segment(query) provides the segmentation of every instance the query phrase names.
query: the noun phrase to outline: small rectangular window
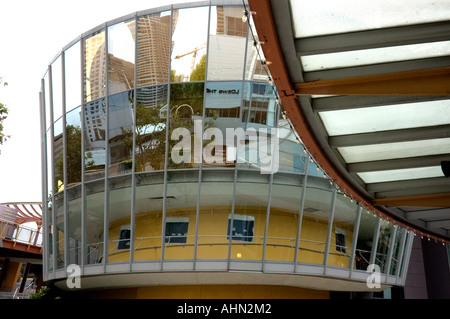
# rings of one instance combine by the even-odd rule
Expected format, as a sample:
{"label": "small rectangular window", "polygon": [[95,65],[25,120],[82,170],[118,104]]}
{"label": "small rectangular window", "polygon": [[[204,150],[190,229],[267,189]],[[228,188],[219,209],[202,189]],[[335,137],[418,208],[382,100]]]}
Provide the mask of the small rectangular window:
{"label": "small rectangular window", "polygon": [[131,249],[130,248],[130,240],[131,236],[130,225],[122,225],[120,228],[118,241],[117,248],[119,250]]}
{"label": "small rectangular window", "polygon": [[229,239],[231,234],[233,240],[237,240],[249,242],[253,242],[254,228],[254,216],[246,215],[242,215],[234,214],[233,219],[233,225],[231,228],[231,213],[228,217],[228,222],[227,239]]}
{"label": "small rectangular window", "polygon": [[345,254],[347,253],[346,244],[346,234],[345,230],[336,227],[335,232],[336,246],[336,250]]}
{"label": "small rectangular window", "polygon": [[189,217],[166,217],[165,239],[165,243],[186,243],[187,239],[187,235],[189,222]]}

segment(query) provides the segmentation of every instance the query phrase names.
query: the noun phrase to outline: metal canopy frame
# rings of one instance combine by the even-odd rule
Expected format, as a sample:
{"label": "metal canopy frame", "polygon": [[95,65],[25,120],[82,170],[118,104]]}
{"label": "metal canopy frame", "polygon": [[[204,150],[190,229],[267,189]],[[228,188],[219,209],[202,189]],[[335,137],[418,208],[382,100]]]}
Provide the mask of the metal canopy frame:
{"label": "metal canopy frame", "polygon": [[[427,232],[448,239],[450,235],[450,179],[445,176],[366,183],[358,173],[440,166],[441,161],[449,161],[450,154],[435,152],[438,154],[347,163],[339,151],[339,147],[360,146],[448,138],[450,134],[450,125],[429,126],[341,135],[329,136],[325,125],[319,116],[320,112],[429,101],[450,100],[450,51],[447,55],[372,64],[320,69],[305,72],[301,59],[305,56],[311,59],[314,55],[346,52],[350,54],[358,50],[363,50],[447,41],[450,40],[450,20],[434,22],[299,38],[295,38],[294,21],[289,0],[248,0],[258,34],[263,44],[262,48],[267,59],[272,62],[269,67],[286,111],[302,141],[327,174],[342,188],[353,197],[367,205]],[[422,213],[411,212],[422,206]],[[327,95],[320,98],[316,95]]]}

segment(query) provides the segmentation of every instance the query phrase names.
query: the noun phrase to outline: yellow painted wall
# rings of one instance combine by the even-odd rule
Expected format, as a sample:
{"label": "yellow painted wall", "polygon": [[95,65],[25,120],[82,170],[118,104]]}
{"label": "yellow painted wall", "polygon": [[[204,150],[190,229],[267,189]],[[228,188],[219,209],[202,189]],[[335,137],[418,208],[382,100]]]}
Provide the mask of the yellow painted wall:
{"label": "yellow painted wall", "polygon": [[[199,237],[197,255],[197,259],[228,259],[228,241],[227,237],[228,217],[232,207],[202,207],[199,213]],[[276,261],[294,261],[298,219],[297,213],[273,208],[270,214],[266,251],[266,259]],[[135,245],[134,260],[153,260],[160,259],[161,255],[162,213],[160,211],[136,214]],[[298,258],[299,262],[322,264],[323,260],[328,227],[328,220],[318,218],[305,213],[302,222],[300,246]],[[255,218],[253,242],[232,240],[231,258],[251,260],[260,260],[262,256],[266,216],[266,207],[235,207],[235,214],[250,215]],[[167,210],[167,217],[189,217],[189,224],[187,238],[187,242],[182,244],[178,243],[167,244],[164,253],[165,259],[194,259],[194,250],[196,209],[192,208]],[[350,250],[353,233],[353,226],[342,223],[333,224],[328,265],[343,267],[348,267]],[[116,250],[120,227],[129,223],[130,217],[111,222],[108,236],[110,240],[108,262],[114,262],[129,261],[129,250]],[[337,251],[335,245],[335,230],[336,226],[346,231],[346,254]]]}
{"label": "yellow painted wall", "polygon": [[19,279],[22,263],[9,261],[8,265],[7,274],[2,284],[1,290],[11,292],[15,290],[16,288],[17,283]]}
{"label": "yellow painted wall", "polygon": [[247,285],[196,285],[194,286],[161,286],[121,289],[97,292],[92,293],[93,298],[107,298],[116,299],[114,298],[129,299],[329,299],[329,292],[325,291],[283,286]]}

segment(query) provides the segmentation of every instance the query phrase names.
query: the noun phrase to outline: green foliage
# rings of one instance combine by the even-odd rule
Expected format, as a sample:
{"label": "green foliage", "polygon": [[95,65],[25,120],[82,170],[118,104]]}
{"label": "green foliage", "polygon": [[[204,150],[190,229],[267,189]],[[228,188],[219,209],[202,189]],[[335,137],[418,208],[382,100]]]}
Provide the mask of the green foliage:
{"label": "green foliage", "polygon": [[45,287],[43,288],[40,289],[40,290],[33,294],[29,296],[29,299],[43,299],[50,289]]}
{"label": "green foliage", "polygon": [[[6,119],[8,114],[8,110],[4,104],[2,103],[0,103],[0,145],[1,145],[10,137],[3,133],[4,126],[3,125],[4,120]],[[3,80],[4,79],[0,77],[0,85],[6,86],[9,84]]]}

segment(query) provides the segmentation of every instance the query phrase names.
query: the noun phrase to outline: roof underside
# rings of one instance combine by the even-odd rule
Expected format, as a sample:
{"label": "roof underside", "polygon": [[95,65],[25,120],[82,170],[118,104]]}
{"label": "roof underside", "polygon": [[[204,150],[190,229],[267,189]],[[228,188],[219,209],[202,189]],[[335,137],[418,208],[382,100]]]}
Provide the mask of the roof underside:
{"label": "roof underside", "polygon": [[[448,238],[450,234],[450,180],[443,175],[441,161],[450,161],[450,0],[423,1],[419,0],[381,1],[357,0],[315,0],[269,0],[263,1],[249,0],[250,10],[257,12],[253,16],[260,40],[265,41],[262,47],[267,58],[277,59],[275,46],[279,46],[280,56],[285,67],[287,83],[275,68],[280,64],[274,63],[270,69],[281,97],[287,98],[294,93],[299,110],[319,149],[316,160],[323,166],[333,166],[330,178],[346,180],[354,192],[360,194],[375,206],[424,229]],[[265,11],[270,11],[278,44],[270,41],[269,22],[262,26]],[[312,147],[307,138],[302,140],[308,148]],[[288,113],[295,125],[295,114]]]}

